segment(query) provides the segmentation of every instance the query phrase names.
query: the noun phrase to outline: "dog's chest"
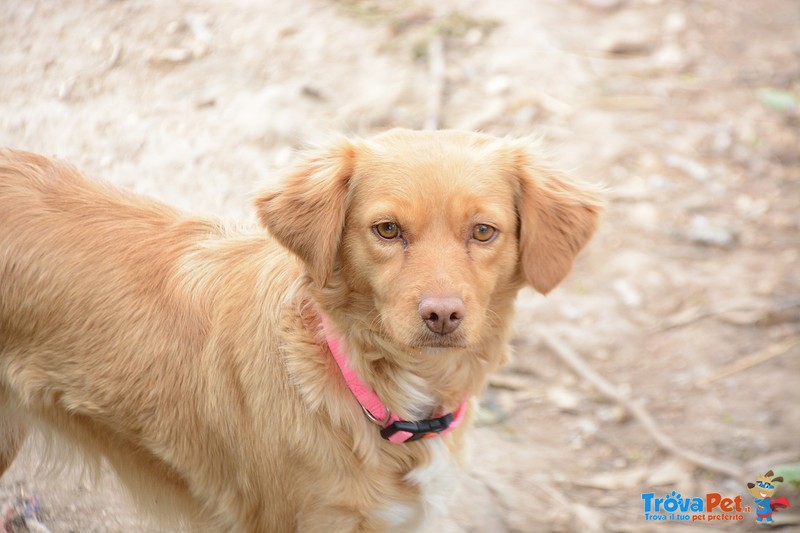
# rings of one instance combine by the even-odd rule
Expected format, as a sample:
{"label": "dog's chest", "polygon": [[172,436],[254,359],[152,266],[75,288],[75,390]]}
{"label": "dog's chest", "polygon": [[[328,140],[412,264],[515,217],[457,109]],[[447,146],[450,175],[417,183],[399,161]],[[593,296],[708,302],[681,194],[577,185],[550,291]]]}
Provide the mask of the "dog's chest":
{"label": "dog's chest", "polygon": [[426,531],[433,528],[446,514],[450,497],[454,491],[459,476],[459,467],[446,445],[441,439],[432,439],[423,443],[431,451],[431,460],[423,466],[409,472],[405,477],[405,481],[420,489],[417,501],[388,501],[376,511],[376,515],[393,531]]}

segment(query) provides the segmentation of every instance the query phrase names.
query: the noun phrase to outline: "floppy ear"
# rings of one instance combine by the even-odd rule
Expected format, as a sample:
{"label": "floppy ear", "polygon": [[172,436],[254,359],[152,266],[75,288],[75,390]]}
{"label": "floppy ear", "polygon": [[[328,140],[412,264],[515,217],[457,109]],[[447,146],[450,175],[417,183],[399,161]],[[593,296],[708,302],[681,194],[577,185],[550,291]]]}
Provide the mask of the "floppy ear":
{"label": "floppy ear", "polygon": [[265,192],[256,197],[255,203],[260,222],[281,244],[299,257],[305,264],[314,282],[321,287],[325,286],[331,275],[344,224],[350,178],[354,164],[355,148],[350,141],[343,140],[325,151],[310,155],[287,176],[281,189],[276,192]]}
{"label": "floppy ear", "polygon": [[516,174],[520,185],[518,202],[520,250],[520,261],[525,278],[539,293],[546,294],[561,282],[571,270],[575,257],[595,232],[602,209],[602,202],[597,189],[571,181],[558,172],[538,163],[526,148],[518,147],[516,151]]}

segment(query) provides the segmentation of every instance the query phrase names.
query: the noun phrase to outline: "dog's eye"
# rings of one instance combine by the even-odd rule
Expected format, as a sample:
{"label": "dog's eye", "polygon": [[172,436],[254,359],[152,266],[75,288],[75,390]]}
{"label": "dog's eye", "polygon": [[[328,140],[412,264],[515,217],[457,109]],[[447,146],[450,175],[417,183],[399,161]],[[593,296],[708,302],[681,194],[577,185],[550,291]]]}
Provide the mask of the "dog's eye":
{"label": "dog's eye", "polygon": [[396,223],[388,222],[383,222],[372,227],[378,235],[383,238],[389,240],[394,239],[398,237],[400,233],[399,228]]}
{"label": "dog's eye", "polygon": [[483,242],[487,242],[492,239],[496,232],[496,230],[494,227],[484,224],[478,224],[474,226],[472,233],[472,237],[478,241]]}

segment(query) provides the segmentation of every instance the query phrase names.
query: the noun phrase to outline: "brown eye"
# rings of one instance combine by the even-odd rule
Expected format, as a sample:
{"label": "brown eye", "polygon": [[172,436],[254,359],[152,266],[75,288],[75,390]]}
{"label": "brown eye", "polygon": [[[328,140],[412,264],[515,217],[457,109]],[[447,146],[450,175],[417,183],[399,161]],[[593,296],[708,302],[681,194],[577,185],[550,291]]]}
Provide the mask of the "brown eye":
{"label": "brown eye", "polygon": [[494,227],[484,224],[478,224],[474,226],[472,233],[472,237],[476,240],[482,242],[487,242],[492,239],[496,232],[496,230]]}
{"label": "brown eye", "polygon": [[394,239],[398,237],[400,233],[399,228],[396,223],[389,222],[385,222],[373,226],[373,228],[379,236],[385,239],[389,240]]}

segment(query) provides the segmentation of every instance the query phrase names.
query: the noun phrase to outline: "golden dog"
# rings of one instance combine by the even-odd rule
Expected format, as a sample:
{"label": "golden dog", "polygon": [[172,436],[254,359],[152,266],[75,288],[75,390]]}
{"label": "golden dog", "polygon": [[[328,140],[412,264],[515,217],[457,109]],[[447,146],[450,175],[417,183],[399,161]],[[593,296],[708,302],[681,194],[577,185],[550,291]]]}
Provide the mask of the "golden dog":
{"label": "golden dog", "polygon": [[[178,513],[194,529],[243,532],[416,530],[444,509],[471,415],[468,401],[483,389],[488,374],[506,359],[515,294],[526,282],[546,294],[568,274],[575,257],[595,230],[601,204],[595,192],[542,165],[524,143],[474,133],[393,130],[374,138],[344,140],[309,156],[289,174],[281,189],[256,197],[258,217],[268,233],[236,234],[215,220],[191,217],[167,206],[82,177],[72,166],[29,153],[0,150],[0,474],[9,466],[31,426],[67,438],[91,458],[104,457],[141,505]],[[333,340],[342,347],[344,362],[355,379],[387,408],[385,418],[362,408],[332,353]],[[428,424],[406,442],[392,442],[381,434],[391,419]],[[465,421],[454,430],[453,411]]]}

